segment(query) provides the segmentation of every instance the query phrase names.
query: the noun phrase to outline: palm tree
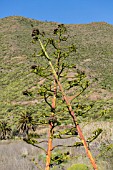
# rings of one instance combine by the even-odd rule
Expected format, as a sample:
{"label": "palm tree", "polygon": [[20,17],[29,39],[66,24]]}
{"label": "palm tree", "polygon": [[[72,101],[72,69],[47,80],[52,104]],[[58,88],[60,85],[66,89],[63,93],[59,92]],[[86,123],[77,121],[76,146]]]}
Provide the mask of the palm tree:
{"label": "palm tree", "polygon": [[34,123],[34,120],[32,114],[28,112],[22,112],[20,115],[20,117],[18,123],[18,129],[20,134],[24,135],[24,137],[28,137],[28,134],[30,129],[34,130],[34,125],[33,127]]}

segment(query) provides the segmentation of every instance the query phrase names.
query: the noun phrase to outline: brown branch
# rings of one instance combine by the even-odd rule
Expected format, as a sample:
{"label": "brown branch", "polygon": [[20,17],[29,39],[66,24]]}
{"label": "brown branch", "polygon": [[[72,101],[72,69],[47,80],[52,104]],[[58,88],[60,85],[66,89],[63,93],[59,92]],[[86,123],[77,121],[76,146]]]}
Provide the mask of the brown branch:
{"label": "brown branch", "polygon": [[52,150],[53,150],[58,147],[78,147],[83,146],[83,143],[81,142],[77,142],[73,145],[57,145],[52,148]]}
{"label": "brown branch", "polygon": [[52,105],[47,101],[49,100],[47,100],[49,96],[46,95],[46,93],[44,93],[44,99],[45,101],[50,107],[52,110]]}
{"label": "brown branch", "polygon": [[40,39],[41,38],[38,38],[39,42],[44,53],[46,58],[48,61],[52,70],[54,76],[57,83],[59,87],[63,97],[66,103],[70,114],[73,120],[74,124],[77,129],[79,135],[86,151],[86,153],[89,158],[92,165],[94,169],[95,170],[97,170],[98,169],[95,161],[94,158],[93,158],[91,153],[89,149],[86,141],[83,134],[81,129],[77,121],[77,119],[75,115],[73,109],[72,111],[72,107],[70,103],[67,98],[63,88],[59,80],[58,81],[58,77],[54,68],[52,64],[51,60],[48,55]]}

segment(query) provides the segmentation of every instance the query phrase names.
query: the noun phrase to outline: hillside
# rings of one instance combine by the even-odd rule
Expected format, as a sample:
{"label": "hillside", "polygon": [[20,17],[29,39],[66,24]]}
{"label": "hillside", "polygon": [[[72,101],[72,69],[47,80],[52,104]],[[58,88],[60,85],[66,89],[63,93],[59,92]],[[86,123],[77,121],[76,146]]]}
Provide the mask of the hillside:
{"label": "hillside", "polygon": [[[46,60],[38,58],[33,54],[40,50],[39,44],[33,44],[31,35],[34,28],[44,31],[46,37],[53,37],[53,30],[57,27],[59,23],[51,22],[43,22],[18,16],[13,16],[0,19],[0,101],[0,126],[1,166],[3,170],[9,169],[11,166],[11,169],[39,169],[37,164],[45,169],[45,159],[47,147],[48,124],[54,126],[54,132],[52,128],[53,137],[52,135],[50,136],[54,138],[53,147],[54,152],[52,161],[57,163],[51,163],[51,170],[56,166],[56,169],[66,169],[74,164],[80,163],[86,164],[91,169],[91,165],[81,144],[80,136],[74,127],[73,123],[68,114],[69,110],[62,99],[58,88],[57,95],[57,99],[55,113],[50,103],[53,96],[53,86],[47,82],[51,79],[51,75],[49,73],[49,78],[40,78],[38,74],[34,74],[31,68],[41,62],[41,66],[45,66]],[[66,82],[77,74],[77,70],[82,73],[82,76],[89,80],[90,84],[82,94],[77,96],[72,102],[72,107],[77,117],[77,124],[79,123],[89,147],[95,159],[100,170],[113,169],[113,160],[112,162],[113,153],[113,77],[113,26],[103,22],[97,22],[99,23],[64,25],[67,29],[68,41],[64,42],[66,46],[72,43],[76,44],[77,49],[76,54],[72,53],[69,59],[63,60],[75,65],[71,70],[69,77],[67,73]],[[59,77],[65,87],[65,92],[69,100],[75,94],[77,94],[78,85],[76,85],[77,79],[75,79],[75,85],[71,84],[73,88],[65,85],[65,78]],[[50,85],[47,95],[51,98],[44,100],[43,97],[40,95],[39,90],[45,83]],[[49,46],[48,52],[54,63],[54,59],[52,55],[53,49]],[[60,167],[59,160],[63,158],[66,158],[61,166]],[[26,95],[26,89],[29,95]],[[57,162],[57,157],[58,157],[58,165]],[[63,73],[65,74],[65,69]]]}
{"label": "hillside", "polygon": [[[37,27],[42,30],[46,32],[47,35],[51,35],[51,31],[56,27],[58,23],[50,22],[43,22],[35,20],[17,16],[7,17],[0,20],[0,72],[1,72],[0,77],[0,115],[11,112],[18,112],[22,109],[26,107],[32,107],[33,104],[33,109],[37,109],[37,106],[35,104],[39,101],[35,92],[33,98],[24,96],[21,92],[27,89],[31,89],[38,84],[37,76],[32,73],[30,68],[32,64],[38,62],[32,56],[35,50],[39,48],[38,46],[32,44],[32,39],[31,34],[33,27]],[[112,104],[113,94],[113,47],[113,26],[103,22],[98,22],[100,23],[95,23],[75,25],[66,25],[66,27],[70,36],[70,43],[71,41],[75,42],[77,48],[77,52],[76,56],[72,56],[72,62],[75,62],[81,69],[85,71],[92,83],[90,87],[89,99],[94,101],[102,107],[107,108],[111,111],[113,110]],[[112,113],[109,117],[107,118],[112,118]]]}

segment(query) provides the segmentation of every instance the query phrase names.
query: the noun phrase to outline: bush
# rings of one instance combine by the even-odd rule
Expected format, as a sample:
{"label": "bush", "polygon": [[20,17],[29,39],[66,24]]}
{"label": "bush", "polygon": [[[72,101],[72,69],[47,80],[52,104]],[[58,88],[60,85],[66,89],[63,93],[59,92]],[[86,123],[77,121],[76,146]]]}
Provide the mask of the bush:
{"label": "bush", "polygon": [[72,165],[69,169],[68,167],[68,170],[89,170],[89,168],[84,164],[76,164]]}

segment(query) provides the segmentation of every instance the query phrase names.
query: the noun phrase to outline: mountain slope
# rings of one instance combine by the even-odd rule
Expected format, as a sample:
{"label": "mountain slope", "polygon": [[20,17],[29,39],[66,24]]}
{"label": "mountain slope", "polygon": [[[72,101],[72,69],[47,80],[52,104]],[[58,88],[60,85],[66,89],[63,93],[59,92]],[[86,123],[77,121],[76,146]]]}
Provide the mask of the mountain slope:
{"label": "mountain slope", "polygon": [[[37,45],[33,45],[32,42],[31,31],[32,33],[32,26],[40,29],[46,32],[47,36],[51,35],[51,31],[56,27],[58,23],[50,22],[43,22],[30,19],[22,17],[15,16],[13,17],[9,17],[0,19],[0,66],[0,103],[1,115],[7,112],[10,113],[13,109],[16,113],[20,108],[20,110],[26,107],[32,107],[31,105],[35,104],[38,102],[36,93],[34,92],[33,98],[24,96],[21,92],[27,89],[37,89],[36,85],[38,84],[37,76],[31,72],[30,68],[33,63],[37,63],[36,58],[31,57],[37,48],[38,50],[39,46]],[[74,62],[81,68],[86,71],[86,73],[92,81],[96,81],[96,83],[92,84],[92,89],[90,93],[93,93],[89,97],[90,100],[95,100],[100,102],[107,103],[110,109],[112,110],[113,86],[113,47],[113,26],[103,22],[95,23],[75,25],[66,25],[68,32],[70,36],[70,41],[75,42],[77,47],[77,52],[76,56],[72,56],[72,62]],[[37,110],[38,105],[31,109]]]}

